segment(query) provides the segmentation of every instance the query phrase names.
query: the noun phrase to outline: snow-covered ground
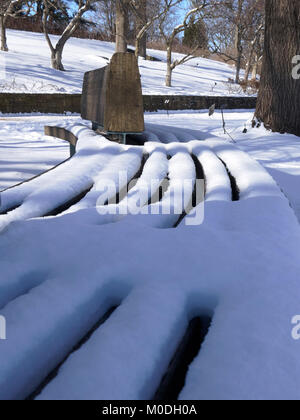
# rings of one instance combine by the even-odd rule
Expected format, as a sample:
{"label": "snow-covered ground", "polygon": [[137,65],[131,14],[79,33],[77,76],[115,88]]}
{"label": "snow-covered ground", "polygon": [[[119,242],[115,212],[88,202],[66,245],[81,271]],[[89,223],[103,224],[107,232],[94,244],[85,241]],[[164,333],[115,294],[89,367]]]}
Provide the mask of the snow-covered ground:
{"label": "snow-covered ground", "polygon": [[[10,50],[8,53],[0,52],[0,91],[19,92],[58,92],[77,93],[81,92],[83,76],[84,72],[105,66],[114,52],[114,44],[105,42],[72,38],[66,45],[63,57],[66,72],[62,72],[51,69],[49,49],[43,34],[8,30],[8,41]],[[163,61],[161,62],[147,61],[140,59],[140,69],[144,94],[199,95],[228,95],[237,96],[244,95],[240,88],[228,82],[228,79],[234,78],[234,68],[226,64],[202,58],[197,58],[184,65],[177,67],[174,72],[172,89],[164,86],[166,67],[166,52],[149,50],[149,54]],[[175,59],[179,54],[174,54]]]}
{"label": "snow-covered ground", "polygon": [[51,168],[69,157],[69,148],[66,142],[48,137],[43,136],[43,129],[44,125],[53,121],[52,117],[44,117],[40,119],[25,119],[18,117],[0,117],[0,190],[11,186],[23,181]]}
{"label": "snow-covered ground", "polygon": [[[268,133],[263,129],[251,129],[244,135],[242,130],[251,117],[250,111],[226,112],[227,129],[238,143],[234,144],[222,133],[220,112],[210,118],[203,112],[146,114],[148,142],[144,147],[126,147],[110,143],[80,125],[72,127],[80,137],[75,157],[42,177],[1,194],[1,210],[18,207],[7,215],[0,216],[1,226],[6,228],[0,233],[0,313],[6,317],[8,339],[0,342],[0,398],[24,398],[37,388],[52,369],[56,367],[111,306],[120,305],[106,322],[94,332],[90,339],[68,357],[56,376],[41,392],[38,399],[151,399],[186,329],[189,320],[194,316],[208,315],[212,317],[212,325],[199,354],[191,365],[180,398],[185,399],[299,399],[300,380],[299,343],[291,338],[291,317],[300,313],[299,260],[300,240],[298,187],[300,146],[297,137]],[[162,179],[168,174],[170,185],[181,177],[196,178],[191,154],[199,159],[206,175],[205,221],[197,226],[188,226],[183,222],[174,230],[174,215],[136,216],[107,216],[98,213],[104,203],[101,198],[103,179],[114,179],[118,172],[126,168],[133,175],[140,166],[143,150],[148,156],[141,178],[147,183],[151,177]],[[40,144],[47,139],[42,134],[42,123],[79,124],[79,117],[38,117],[28,117],[33,137]],[[0,144],[11,147],[5,152],[12,155],[24,146],[14,144],[15,134],[26,130],[26,120],[9,122],[6,130],[1,131]],[[63,198],[91,187],[85,198],[58,217],[39,218],[61,204]],[[239,190],[239,201],[232,201],[229,178],[222,160],[235,179]],[[19,166],[19,178],[27,179],[29,174]],[[57,162],[66,149],[62,148],[52,158]],[[7,176],[4,171],[0,176],[2,185],[7,185]],[[137,192],[134,188],[128,196],[132,200]],[[61,142],[53,140],[52,146],[62,147]]]}

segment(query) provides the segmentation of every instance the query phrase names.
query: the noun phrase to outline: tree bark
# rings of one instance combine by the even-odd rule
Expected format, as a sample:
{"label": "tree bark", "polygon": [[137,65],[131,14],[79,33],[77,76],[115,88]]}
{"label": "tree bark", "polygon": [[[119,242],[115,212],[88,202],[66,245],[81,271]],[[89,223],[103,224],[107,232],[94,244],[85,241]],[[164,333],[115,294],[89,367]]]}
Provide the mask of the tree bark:
{"label": "tree bark", "polygon": [[[137,9],[137,13],[138,13],[136,21],[136,30],[137,34],[140,32],[147,23],[147,0],[140,0],[139,5]],[[136,48],[137,48],[136,55],[142,57],[146,60],[147,54],[147,33],[145,32],[143,36],[139,39],[137,37]]]}
{"label": "tree bark", "polygon": [[242,33],[241,22],[243,10],[243,6],[244,0],[238,0],[238,8],[236,18],[236,26],[235,41],[236,55],[237,53],[236,64],[236,72],[235,83],[239,83],[240,79],[240,75],[242,60],[243,47],[242,46]]}
{"label": "tree bark", "polygon": [[6,29],[6,20],[4,16],[0,16],[0,25],[1,43],[1,51],[3,51],[7,52],[8,50],[7,42]]}
{"label": "tree bark", "polygon": [[[253,40],[250,47],[250,51],[246,68],[245,73],[245,77],[244,79],[247,84],[249,80],[249,78],[250,72],[253,61],[253,60],[255,45],[256,40]],[[256,74],[255,77],[256,79]]]}
{"label": "tree bark", "polygon": [[116,52],[127,52],[127,44],[128,24],[128,0],[116,0]]}
{"label": "tree bark", "polygon": [[147,57],[147,34],[145,33],[141,40],[139,44],[139,53],[138,51],[139,56],[144,58],[145,60]]}
{"label": "tree bark", "polygon": [[240,79],[240,75],[242,59],[242,54],[243,50],[241,42],[241,37],[240,30],[237,26],[236,31],[236,50],[237,54],[236,65],[236,70],[235,83],[239,83]]}
{"label": "tree bark", "polygon": [[251,58],[253,57],[250,57],[246,67],[244,80],[248,85],[249,78],[251,67]]}
{"label": "tree bark", "polygon": [[62,48],[60,49],[55,49],[51,54],[51,58],[52,68],[57,70],[64,71],[65,71],[65,69],[62,62],[62,54],[63,50]]}
{"label": "tree bark", "polygon": [[167,66],[166,79],[165,83],[167,87],[172,87],[172,48],[171,46],[167,46]]}
{"label": "tree bark", "polygon": [[257,77],[258,69],[258,58],[256,55],[252,70],[252,75],[251,79],[252,81],[256,81]]}
{"label": "tree bark", "polygon": [[260,90],[257,103],[256,117],[265,123],[266,128],[282,133],[291,133],[300,136],[300,120],[299,116],[300,108],[300,79],[295,78],[293,70],[293,58],[300,53],[300,4],[299,0],[266,0],[266,14],[265,45]]}

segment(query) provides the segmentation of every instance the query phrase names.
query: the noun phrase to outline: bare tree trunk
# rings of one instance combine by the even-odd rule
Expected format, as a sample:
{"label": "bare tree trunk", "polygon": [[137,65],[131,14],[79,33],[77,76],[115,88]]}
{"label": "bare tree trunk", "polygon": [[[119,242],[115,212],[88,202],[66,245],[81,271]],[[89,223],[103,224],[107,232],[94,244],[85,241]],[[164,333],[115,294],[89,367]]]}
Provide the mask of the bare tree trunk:
{"label": "bare tree trunk", "polygon": [[247,64],[245,72],[245,77],[244,79],[248,84],[250,72],[252,63],[253,62],[254,48],[254,42],[251,43],[251,48]]}
{"label": "bare tree trunk", "polygon": [[146,34],[142,37],[139,48],[139,56],[144,58],[145,60],[147,57],[147,34],[145,33]]}
{"label": "bare tree trunk", "polygon": [[54,48],[48,31],[47,24],[48,19],[50,16],[49,4],[47,0],[43,0],[43,11],[42,22],[44,35],[50,49],[51,53],[51,62],[53,68],[61,71],[65,71],[64,67],[62,63],[62,56],[64,47],[66,43],[74,34],[80,23],[80,20],[85,13],[90,10],[91,6],[95,1],[91,0],[86,0],[86,2],[78,2],[78,9],[71,20],[67,25]]}
{"label": "bare tree trunk", "polygon": [[300,104],[300,79],[297,79],[293,70],[293,58],[300,53],[300,4],[299,0],[266,0],[266,18],[265,41],[264,56],[260,90],[257,103],[256,117],[263,121],[266,127],[275,131],[283,133],[287,132],[300,136],[300,120],[299,116]]}
{"label": "bare tree trunk", "polygon": [[[140,0],[139,5],[137,9],[137,13],[136,30],[137,34],[140,32],[147,23],[147,0]],[[136,46],[137,50],[136,51],[136,55],[142,57],[146,60],[147,54],[147,33],[145,32],[143,36],[141,38],[137,38]]]}
{"label": "bare tree trunk", "polygon": [[258,58],[256,55],[252,70],[252,75],[251,79],[252,81],[256,81],[258,69]]}
{"label": "bare tree trunk", "polygon": [[128,23],[128,0],[116,0],[116,52],[127,52],[127,43]]}
{"label": "bare tree trunk", "polygon": [[246,67],[244,80],[247,84],[249,80],[249,78],[251,67],[251,60],[249,59],[248,63],[247,61],[247,65]]}
{"label": "bare tree trunk", "polygon": [[236,47],[237,55],[236,66],[236,70],[235,83],[239,83],[240,79],[240,75],[242,58],[242,49],[240,33],[239,29],[237,27],[236,40]]}
{"label": "bare tree trunk", "polygon": [[243,9],[243,4],[244,0],[238,0],[238,10],[236,18],[236,24],[235,45],[237,57],[236,62],[236,72],[235,83],[239,83],[240,79],[240,75],[242,59],[243,48],[242,45],[241,22],[242,13]]}
{"label": "bare tree trunk", "polygon": [[64,71],[65,71],[65,69],[63,65],[62,60],[63,47],[61,48],[60,48],[53,50],[51,54],[51,58],[52,68],[57,70]]}
{"label": "bare tree trunk", "polygon": [[4,16],[2,14],[0,17],[0,24],[1,42],[1,51],[3,51],[7,52],[8,50],[7,42],[6,29],[6,20]]}
{"label": "bare tree trunk", "polygon": [[165,83],[167,87],[171,87],[172,85],[172,48],[169,44],[167,47],[167,66],[166,79]]}

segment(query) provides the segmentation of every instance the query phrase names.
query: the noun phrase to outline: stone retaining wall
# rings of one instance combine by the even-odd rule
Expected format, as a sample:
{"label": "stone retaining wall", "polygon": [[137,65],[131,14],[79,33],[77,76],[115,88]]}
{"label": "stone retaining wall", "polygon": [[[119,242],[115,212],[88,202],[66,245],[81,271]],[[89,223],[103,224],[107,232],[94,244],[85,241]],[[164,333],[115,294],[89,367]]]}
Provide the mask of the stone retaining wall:
{"label": "stone retaining wall", "polygon": [[256,97],[224,97],[202,96],[160,96],[156,95],[154,96],[146,95],[144,98],[144,107],[146,111],[169,110],[192,110],[209,109],[214,103],[217,109],[223,107],[227,109],[252,109],[256,107]]}
{"label": "stone retaining wall", "polygon": [[[67,112],[76,113],[80,113],[81,94],[38,94],[16,93],[0,93],[0,112],[5,113],[31,113],[36,112],[53,114],[62,114]],[[194,110],[207,109],[215,103],[217,109],[222,106],[228,109],[253,109],[256,105],[256,97],[220,97],[198,96],[177,96],[155,95],[144,95],[144,107],[145,111],[171,110]]]}

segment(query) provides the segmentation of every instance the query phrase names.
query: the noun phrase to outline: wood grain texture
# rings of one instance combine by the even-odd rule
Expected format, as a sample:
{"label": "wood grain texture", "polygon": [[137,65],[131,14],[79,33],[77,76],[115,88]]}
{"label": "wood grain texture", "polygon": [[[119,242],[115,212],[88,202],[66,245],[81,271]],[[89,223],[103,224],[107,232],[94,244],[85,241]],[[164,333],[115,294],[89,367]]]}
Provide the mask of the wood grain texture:
{"label": "wood grain texture", "polygon": [[99,69],[85,73],[83,83],[81,103],[81,117],[84,119],[95,122],[103,126],[104,122],[105,102],[106,96],[105,91],[106,81],[106,77],[108,66],[103,68]]}
{"label": "wood grain texture", "polygon": [[144,110],[141,83],[138,65],[136,57],[130,53],[117,53],[113,55],[110,63],[107,67],[86,73],[84,77],[81,107],[81,115],[83,119],[92,121],[102,126],[105,131],[121,133],[126,132],[140,133],[144,131]]}
{"label": "wood grain texture", "polygon": [[133,54],[129,53],[115,53],[111,60],[107,74],[106,87],[106,104],[104,122],[104,130],[114,132],[135,132],[139,133],[144,131],[144,120],[143,101],[141,83],[137,60]]}
{"label": "wood grain texture", "polygon": [[74,134],[64,128],[55,126],[46,126],[45,125],[44,130],[45,135],[58,138],[67,141],[73,146],[75,147],[77,143],[78,139]]}

